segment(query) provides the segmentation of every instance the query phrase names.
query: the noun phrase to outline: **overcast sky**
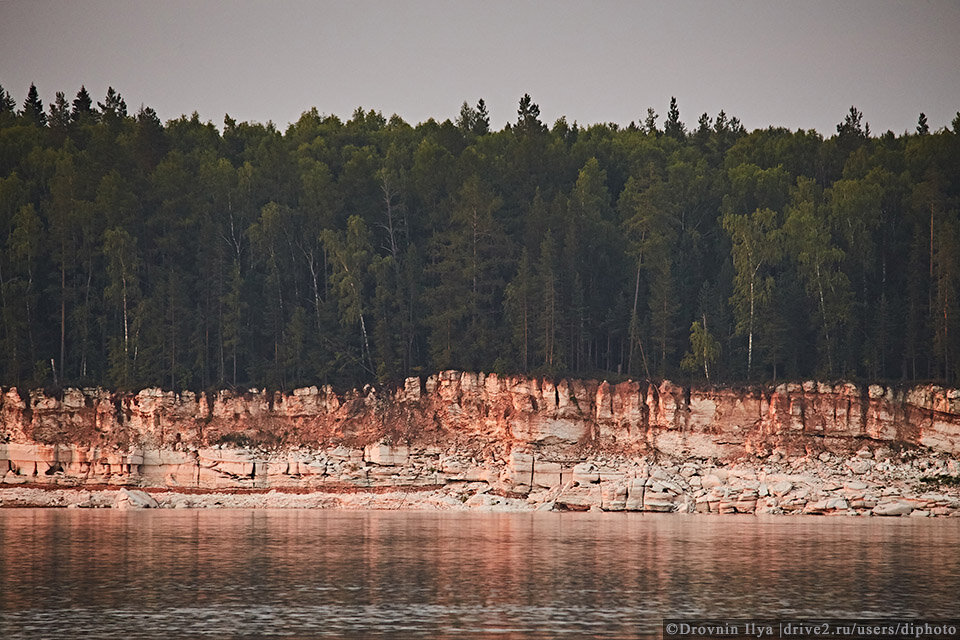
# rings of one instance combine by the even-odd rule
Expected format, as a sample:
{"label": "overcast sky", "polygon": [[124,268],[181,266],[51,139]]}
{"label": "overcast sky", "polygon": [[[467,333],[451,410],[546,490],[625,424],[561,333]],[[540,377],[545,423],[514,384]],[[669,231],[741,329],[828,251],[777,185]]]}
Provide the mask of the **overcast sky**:
{"label": "overcast sky", "polygon": [[456,117],[461,102],[485,98],[495,129],[516,118],[517,101],[527,91],[540,106],[543,120],[549,124],[562,115],[581,124],[641,121],[649,105],[664,115],[671,96],[677,97],[682,119],[691,127],[704,111],[714,116],[721,108],[751,129],[773,125],[817,130],[830,136],[852,104],[861,109],[873,132],[913,130],[922,110],[933,129],[948,125],[960,107],[960,1],[764,2],[605,2],[301,1],[269,2],[0,0],[0,83],[21,104],[31,81],[36,83],[46,104],[62,89],[71,100],[82,83],[100,101],[109,84],[122,93],[131,112],[143,104],[154,108],[163,120],[194,112],[220,126],[226,112],[238,120],[273,121],[282,128],[310,107],[346,118],[360,105],[403,117],[409,123]]}

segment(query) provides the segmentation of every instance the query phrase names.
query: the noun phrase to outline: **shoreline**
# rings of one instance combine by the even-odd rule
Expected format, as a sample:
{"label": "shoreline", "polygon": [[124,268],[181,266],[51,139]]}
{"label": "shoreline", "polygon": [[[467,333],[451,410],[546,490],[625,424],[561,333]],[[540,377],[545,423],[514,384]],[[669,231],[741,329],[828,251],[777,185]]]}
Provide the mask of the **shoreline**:
{"label": "shoreline", "polygon": [[150,484],[135,476],[75,478],[56,474],[45,481],[24,477],[5,477],[0,486],[0,508],[66,508],[165,509],[216,508],[528,512],[533,511],[568,511],[766,515],[812,515],[874,517],[960,517],[960,483],[954,458],[893,456],[876,461],[863,452],[848,459],[827,455],[771,461],[741,461],[729,464],[700,461],[591,456],[575,465],[562,483],[549,486],[521,485],[508,481],[526,468],[528,461],[515,455],[503,467],[487,467],[485,478],[472,473],[437,481],[436,475],[418,476],[411,467],[368,465],[369,477],[379,475],[378,484],[290,477],[269,486],[252,486],[237,480],[214,487]]}
{"label": "shoreline", "polygon": [[809,381],[768,387],[682,387],[669,382],[558,380],[444,370],[427,378],[409,377],[401,388],[377,391],[373,386],[338,394],[328,387],[296,389],[289,393],[258,391],[199,394],[147,389],[134,393],[114,393],[101,389],[66,389],[61,396],[8,389],[0,395],[0,502],[6,505],[202,508],[206,506],[530,511],[535,510],[902,516],[948,516],[960,514],[960,390],[927,385],[904,388]]}
{"label": "shoreline", "polygon": [[538,510],[538,505],[525,498],[504,495],[478,483],[467,483],[462,492],[452,492],[449,487],[426,486],[388,487],[335,487],[307,489],[291,487],[265,489],[241,488],[212,490],[162,487],[133,487],[117,485],[101,485],[70,487],[40,484],[29,484],[14,486],[0,486],[0,508],[137,509],[205,509],[228,508],[271,509],[462,511],[487,511],[518,512]]}

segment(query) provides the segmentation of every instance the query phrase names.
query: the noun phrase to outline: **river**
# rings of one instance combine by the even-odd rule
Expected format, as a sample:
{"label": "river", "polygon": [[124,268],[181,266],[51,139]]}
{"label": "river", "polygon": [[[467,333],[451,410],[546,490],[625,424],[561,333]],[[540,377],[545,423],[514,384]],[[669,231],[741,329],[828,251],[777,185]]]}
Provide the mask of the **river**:
{"label": "river", "polygon": [[712,516],[593,513],[522,513],[362,512],[307,510],[90,510],[0,509],[0,636],[6,640],[53,638],[454,638],[655,638],[662,618],[706,616],[955,617],[960,603],[960,523],[958,519]]}

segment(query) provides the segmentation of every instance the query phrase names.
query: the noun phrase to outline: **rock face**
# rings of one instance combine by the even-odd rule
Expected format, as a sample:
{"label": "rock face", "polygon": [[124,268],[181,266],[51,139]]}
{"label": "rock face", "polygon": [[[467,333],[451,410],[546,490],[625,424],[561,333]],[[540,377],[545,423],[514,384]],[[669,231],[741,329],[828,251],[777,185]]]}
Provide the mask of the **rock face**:
{"label": "rock face", "polygon": [[[116,394],[100,389],[68,389],[59,397],[7,388],[0,395],[0,475],[4,484],[109,485],[215,490],[419,487],[476,488],[465,500],[490,506],[477,487],[557,508],[735,513],[775,512],[908,514],[915,510],[940,515],[953,510],[953,496],[911,503],[905,493],[931,487],[905,487],[893,497],[871,491],[929,476],[956,475],[960,441],[960,391],[927,385],[901,390],[873,385],[807,383],[753,388],[685,388],[669,383],[559,381],[447,371],[424,379],[410,378],[401,388],[387,392],[371,388],[337,395],[330,387],[297,389],[290,393],[172,393],[150,388],[135,394]],[[730,477],[731,464],[750,470],[749,478]]]}

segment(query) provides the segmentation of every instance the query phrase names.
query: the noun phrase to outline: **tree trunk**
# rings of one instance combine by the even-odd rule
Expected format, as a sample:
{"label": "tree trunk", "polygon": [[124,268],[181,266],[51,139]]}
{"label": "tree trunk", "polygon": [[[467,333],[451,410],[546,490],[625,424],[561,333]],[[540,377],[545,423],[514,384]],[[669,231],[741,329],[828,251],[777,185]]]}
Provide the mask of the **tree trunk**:
{"label": "tree trunk", "polygon": [[[66,317],[65,310],[66,304],[65,297],[66,293],[65,264],[65,259],[61,259],[61,294],[60,317],[60,363],[61,375],[66,371],[65,362],[65,333]],[[65,250],[61,245],[62,256]]]}
{"label": "tree trunk", "polygon": [[754,283],[751,279],[750,288],[750,310],[748,334],[748,379],[751,375],[752,363],[753,339],[753,326],[755,305],[754,302]]}

